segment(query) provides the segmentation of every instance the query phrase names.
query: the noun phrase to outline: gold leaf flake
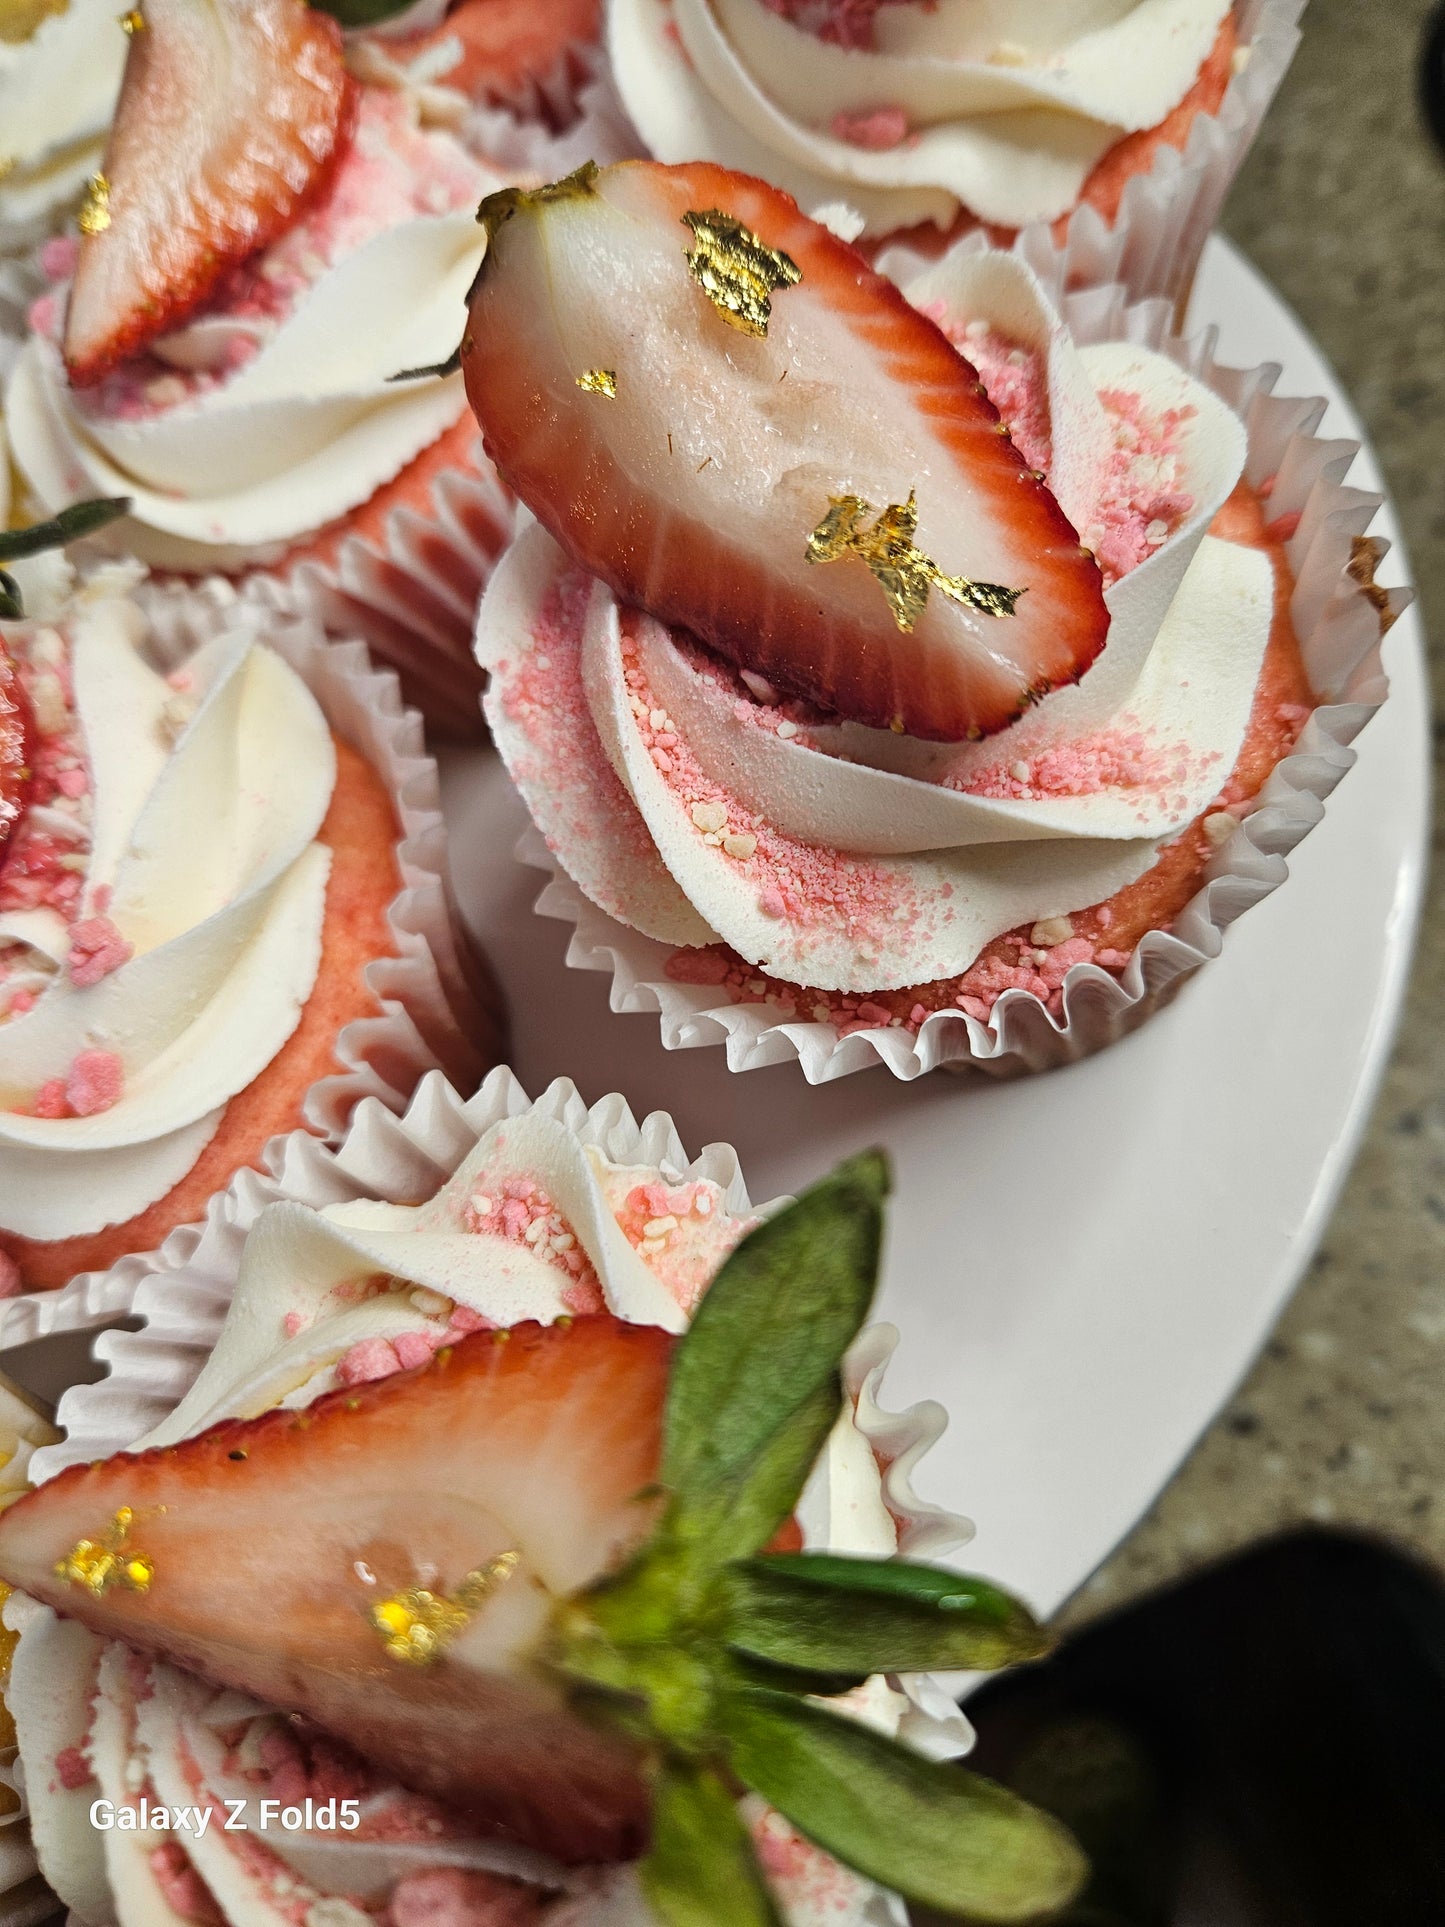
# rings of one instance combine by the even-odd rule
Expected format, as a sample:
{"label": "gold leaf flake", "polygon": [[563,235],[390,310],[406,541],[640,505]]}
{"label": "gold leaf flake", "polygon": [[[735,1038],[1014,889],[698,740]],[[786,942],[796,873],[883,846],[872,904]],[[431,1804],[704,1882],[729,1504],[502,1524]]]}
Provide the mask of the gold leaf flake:
{"label": "gold leaf flake", "polygon": [[829,510],[807,541],[806,560],[817,565],[854,557],[864,562],[882,587],[900,632],[911,633],[924,611],[933,588],[960,604],[995,617],[1013,616],[1019,598],[1026,592],[946,574],[914,544],[918,519],[915,492],[911,491],[907,503],[888,506],[865,528],[864,521],[876,513],[871,504],[853,494],[830,498]]}
{"label": "gold leaf flake", "polygon": [[112,224],[109,205],[110,184],[104,173],[96,173],[90,177],[83,202],[77,218],[81,234],[92,238],[102,233]]}
{"label": "gold leaf flake", "polygon": [[146,1592],[154,1575],[154,1564],[142,1554],[125,1548],[133,1517],[130,1507],[121,1507],[102,1540],[81,1539],[55,1567],[56,1576],[82,1588],[98,1599],[115,1584],[123,1584],[133,1591]]}
{"label": "gold leaf flake", "polygon": [[431,1665],[465,1628],[474,1612],[512,1575],[519,1562],[519,1554],[510,1550],[466,1575],[452,1595],[437,1594],[425,1588],[411,1587],[371,1607],[368,1616],[388,1655],[402,1663],[417,1666]]}
{"label": "gold leaf flake", "polygon": [[802,271],[786,253],[768,247],[760,237],[723,211],[689,211],[681,218],[694,235],[696,246],[684,253],[692,274],[727,324],[759,339],[768,335],[772,293],[798,284]]}
{"label": "gold leaf flake", "polygon": [[138,7],[129,10],[118,17],[120,26],[127,36],[132,37],[145,29],[145,21],[142,11]]}
{"label": "gold leaf flake", "polygon": [[576,386],[584,392],[598,394],[613,400],[617,399],[618,388],[616,371],[602,368],[596,368],[584,372],[576,378]]}

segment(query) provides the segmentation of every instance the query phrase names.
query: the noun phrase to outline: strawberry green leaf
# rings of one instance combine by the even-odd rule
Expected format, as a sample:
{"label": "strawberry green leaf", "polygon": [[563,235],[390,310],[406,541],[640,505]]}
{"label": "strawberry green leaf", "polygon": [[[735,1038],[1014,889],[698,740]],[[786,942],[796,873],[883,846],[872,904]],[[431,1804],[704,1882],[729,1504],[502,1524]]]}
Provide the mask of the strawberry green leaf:
{"label": "strawberry green leaf", "polygon": [[813,1459],[799,1469],[799,1454],[820,1448],[814,1425],[793,1425],[789,1452],[767,1452],[804,1407],[820,1411],[822,1390],[836,1387],[840,1362],[860,1328],[874,1294],[882,1229],[881,1203],[889,1185],[886,1160],[876,1151],[851,1160],[745,1239],[728,1259],[704,1297],[675,1357],[665,1419],[662,1482],[675,1493],[682,1512],[730,1488],[733,1503],[744,1503],[752,1475],[775,1494],[804,1479]]}
{"label": "strawberry green leaf", "polygon": [[804,1553],[769,1556],[732,1565],[726,1574],[731,1616],[728,1640],[734,1651],[784,1666],[817,1671],[905,1672],[938,1669],[991,1670],[1042,1656],[1051,1641],[1024,1606],[985,1581],[899,1560],[878,1560]]}
{"label": "strawberry green leaf", "polygon": [[13,577],[0,569],[0,619],[21,620],[24,615],[23,599],[20,587]]}
{"label": "strawberry green leaf", "polygon": [[882,1735],[814,1703],[758,1688],[743,1687],[721,1699],[718,1717],[736,1774],[825,1851],[905,1898],[980,1923],[1020,1923],[1046,1918],[1070,1903],[1086,1877],[1088,1867],[1074,1839],[1058,1822],[992,1782],[914,1753]]}
{"label": "strawberry green leaf", "polygon": [[415,0],[310,0],[317,10],[332,15],[345,29],[377,25],[404,12]]}
{"label": "strawberry green leaf", "polygon": [[655,1914],[669,1927],[783,1927],[760,1873],[749,1836],[731,1794],[713,1772],[689,1766],[665,1766],[656,1789],[651,1850],[640,1868],[641,1884]]}
{"label": "strawberry green leaf", "polygon": [[842,1383],[834,1372],[789,1413],[756,1455],[679,1508],[673,1523],[680,1540],[691,1548],[694,1563],[705,1570],[747,1555],[768,1543],[793,1513],[808,1478],[838,1418],[843,1402]]}
{"label": "strawberry green leaf", "polygon": [[127,513],[131,506],[131,498],[110,498],[79,502],[61,511],[50,520],[16,530],[0,531],[0,562],[9,562],[58,548],[87,536]]}

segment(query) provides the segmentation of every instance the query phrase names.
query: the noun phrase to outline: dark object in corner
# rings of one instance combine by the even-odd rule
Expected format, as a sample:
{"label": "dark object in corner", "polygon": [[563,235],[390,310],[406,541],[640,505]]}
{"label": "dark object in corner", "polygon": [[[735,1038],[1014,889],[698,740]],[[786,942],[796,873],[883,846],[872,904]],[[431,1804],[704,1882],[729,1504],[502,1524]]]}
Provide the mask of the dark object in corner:
{"label": "dark object in corner", "polygon": [[973,1765],[1058,1813],[1077,1833],[1095,1866],[1094,1885],[1066,1919],[1068,1927],[1441,1927],[1445,1920],[1445,1580],[1398,1552],[1368,1539],[1313,1530],[1272,1542],[1084,1631],[1045,1665],[1007,1676],[979,1691],[967,1708],[981,1735]]}
{"label": "dark object in corner", "polygon": [[1433,12],[1427,24],[1421,59],[1419,83],[1421,107],[1426,123],[1438,149],[1445,155],[1445,4]]}

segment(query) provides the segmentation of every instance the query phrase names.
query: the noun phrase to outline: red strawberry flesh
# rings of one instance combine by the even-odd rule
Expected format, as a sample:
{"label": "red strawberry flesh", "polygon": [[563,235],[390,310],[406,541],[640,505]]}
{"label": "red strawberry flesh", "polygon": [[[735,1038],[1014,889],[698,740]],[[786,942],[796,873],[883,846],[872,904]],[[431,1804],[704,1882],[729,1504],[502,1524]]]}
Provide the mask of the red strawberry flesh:
{"label": "red strawberry flesh", "polygon": [[[599,1315],[567,1324],[472,1335],[416,1371],[325,1395],[306,1409],[222,1423],[188,1442],[69,1469],[0,1518],[0,1571],[7,1581],[91,1627],[313,1721],[412,1787],[459,1807],[476,1821],[572,1864],[629,1858],[645,1844],[649,1798],[629,1744],[584,1722],[528,1661],[553,1602],[614,1569],[652,1530],[657,1505],[643,1494],[656,1477],[672,1338]],[[431,1665],[392,1658],[368,1610],[417,1586],[441,1595],[507,1552],[521,1561]],[[55,1571],[81,1541],[101,1543],[121,1507],[133,1514],[122,1550],[154,1568],[144,1591],[116,1582],[98,1594]]]}
{"label": "red strawberry flesh", "polygon": [[90,385],[152,341],[184,323],[233,268],[288,230],[327,181],[349,130],[355,91],[343,65],[341,31],[335,20],[297,0],[147,0],[141,25],[131,37],[123,86],[102,169],[108,192],[103,215],[86,224],[68,310],[64,354],[74,384]]}
{"label": "red strawberry flesh", "polygon": [[0,639],[0,865],[3,865],[6,845],[23,812],[32,777],[33,726],[29,704],[12,658]]}
{"label": "red strawberry flesh", "polygon": [[[1103,647],[1109,620],[1098,569],[1054,499],[1011,444],[968,361],[857,253],[764,183],[711,166],[626,163],[600,172],[588,190],[527,200],[494,230],[473,297],[463,361],[469,395],[495,465],[571,556],[625,599],[694,634],[725,657],[847,718],[935,740],[961,740],[998,731],[1047,690],[1078,679]],[[916,549],[943,575],[1025,591],[1011,616],[991,616],[933,589],[910,634],[901,629],[879,580],[858,557],[809,563],[808,542],[838,497],[858,496],[876,515],[917,495]],[[765,338],[731,326],[690,271],[688,213],[718,209],[793,261],[802,279],[773,293]],[[616,399],[577,385],[593,369],[616,374]]]}

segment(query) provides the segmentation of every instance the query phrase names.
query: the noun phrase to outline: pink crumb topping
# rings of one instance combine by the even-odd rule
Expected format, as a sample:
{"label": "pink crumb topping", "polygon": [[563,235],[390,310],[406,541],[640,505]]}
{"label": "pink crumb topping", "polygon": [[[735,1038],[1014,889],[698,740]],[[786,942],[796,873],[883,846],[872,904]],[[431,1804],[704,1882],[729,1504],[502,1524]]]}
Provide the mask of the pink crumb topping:
{"label": "pink crumb topping", "polygon": [[730,1252],[757,1220],[751,1217],[732,1217],[726,1212],[723,1190],[709,1179],[670,1183],[659,1177],[637,1184],[634,1172],[608,1170],[602,1179],[615,1220],[638,1254],[684,1310],[692,1310]]}
{"label": "pink crumb topping", "polygon": [[[860,948],[905,936],[922,907],[903,885],[899,871],[887,870],[868,858],[807,843],[780,832],[707,773],[656,698],[640,662],[636,638],[636,615],[624,612],[621,656],[629,701],[640,739],[652,762],[705,841],[709,837],[757,888],[757,907],[763,915],[790,929],[838,930]],[[704,829],[716,812],[722,813],[717,829]]]}
{"label": "pink crumb topping", "polygon": [[66,1790],[73,1791],[88,1784],[94,1776],[90,1764],[79,1746],[72,1745],[59,1752],[55,1758],[55,1771],[60,1784]]}
{"label": "pink crumb topping", "polygon": [[604,1301],[595,1268],[577,1242],[575,1234],[545,1189],[531,1178],[513,1176],[493,1182],[481,1176],[463,1212],[464,1225],[473,1233],[495,1237],[529,1248],[540,1260],[569,1275],[569,1284],[562,1296],[569,1309],[579,1313],[603,1309]]}
{"label": "pink crumb topping", "polygon": [[[1121,390],[1103,390],[1098,396],[1113,429],[1113,446],[1097,480],[1092,520],[1079,534],[1097,557],[1107,586],[1131,572],[1175,534],[1194,509],[1194,498],[1184,485],[1184,431],[1197,412],[1190,407],[1152,411],[1137,394]],[[938,323],[973,366],[1026,463],[1047,476],[1052,466],[1052,442],[1045,357],[979,320],[957,321],[940,299],[921,310]]]}
{"label": "pink crumb topping", "polygon": [[876,16],[881,9],[890,5],[913,4],[930,13],[935,10],[938,0],[762,0],[767,9],[826,42],[859,51],[876,51]]}
{"label": "pink crumb topping", "polygon": [[288,1338],[296,1336],[306,1325],[307,1321],[304,1315],[298,1311],[294,1310],[286,1314],[283,1320],[283,1331]]}
{"label": "pink crumb topping", "polygon": [[862,112],[837,112],[830,123],[830,131],[836,139],[868,151],[889,151],[908,142],[912,129],[904,108],[895,105],[882,107]]}
{"label": "pink crumb topping", "polygon": [[389,1927],[530,1927],[542,1917],[542,1899],[533,1891],[482,1871],[453,1868],[438,1868],[407,1874],[392,1892],[386,1918]]}
{"label": "pink crumb topping", "polygon": [[154,1878],[165,1900],[180,1918],[196,1927],[226,1927],[225,1915],[178,1842],[168,1841],[150,1851],[148,1862]]}
{"label": "pink crumb topping", "polygon": [[52,237],[43,244],[39,254],[39,262],[42,273],[51,281],[64,281],[74,273],[78,261],[79,247],[79,237],[64,235]]}
{"label": "pink crumb topping", "polygon": [[[1162,795],[1169,790],[1184,791],[1194,779],[1195,763],[1187,744],[1160,745],[1141,729],[1130,727],[1126,716],[1118,726],[1032,752],[1028,759],[943,777],[943,786],[965,793],[999,799],[1026,800],[1094,795],[1110,788]],[[1201,771],[1219,761],[1218,752],[1207,752],[1197,760]]]}
{"label": "pink crumb topping", "polygon": [[388,1377],[402,1368],[400,1359],[391,1342],[380,1337],[360,1341],[348,1349],[337,1362],[336,1373],[339,1384],[348,1386]]}
{"label": "pink crumb topping", "polygon": [[68,958],[71,980],[78,989],[93,986],[128,961],[134,953],[133,948],[108,916],[98,915],[75,922],[70,931],[71,945]]}
{"label": "pink crumb topping", "polygon": [[95,1115],[114,1107],[124,1095],[124,1068],[121,1058],[114,1052],[92,1047],[78,1053],[72,1063],[66,1080],[65,1093],[72,1114],[77,1117]]}

